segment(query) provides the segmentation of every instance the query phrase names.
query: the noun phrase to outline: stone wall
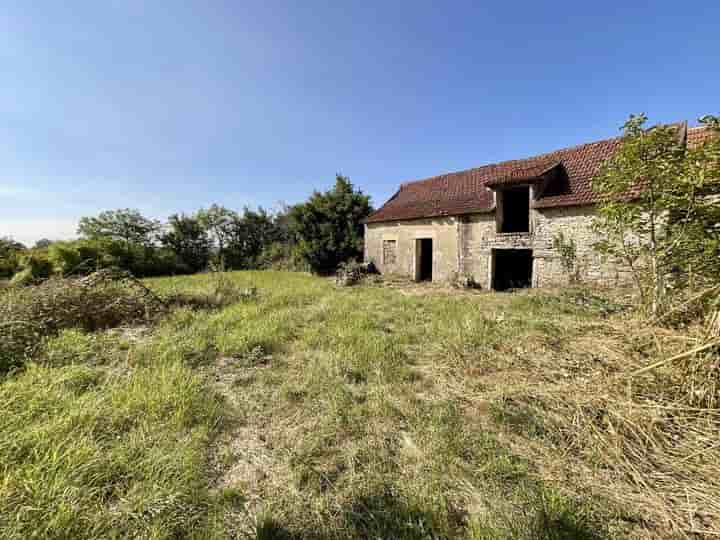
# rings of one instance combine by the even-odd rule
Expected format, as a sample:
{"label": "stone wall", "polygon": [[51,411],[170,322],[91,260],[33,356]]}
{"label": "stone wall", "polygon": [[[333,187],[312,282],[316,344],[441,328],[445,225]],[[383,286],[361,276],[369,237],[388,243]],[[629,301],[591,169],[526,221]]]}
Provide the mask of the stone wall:
{"label": "stone wall", "polygon": [[[442,281],[450,279],[457,270],[459,265],[458,234],[459,221],[453,217],[447,218],[390,222],[365,225],[365,261],[372,261],[381,273],[398,274],[414,278],[416,274],[416,240],[426,238],[433,239],[433,281]],[[390,241],[395,241],[395,256],[390,255]]]}
{"label": "stone wall", "polygon": [[592,229],[593,206],[540,209],[530,209],[530,233],[496,233],[495,213],[478,214],[463,217],[460,229],[462,250],[460,259],[462,271],[473,276],[481,286],[489,288],[491,284],[491,257],[493,249],[533,249],[533,287],[568,284],[571,276],[564,267],[561,255],[553,246],[553,239],[561,232],[566,242],[573,241],[576,247],[574,270],[580,281],[611,285],[627,280],[628,276],[618,270],[616,265],[602,259],[592,246],[599,239]]}
{"label": "stone wall", "polygon": [[[415,276],[416,262],[415,240],[421,238],[433,238],[433,281],[449,280],[456,272],[469,273],[482,288],[491,288],[492,249],[533,249],[533,266],[532,287],[568,284],[571,274],[564,268],[561,255],[553,246],[553,239],[561,232],[567,241],[574,241],[576,248],[574,272],[582,282],[610,285],[628,281],[629,276],[615,265],[602,259],[592,246],[598,239],[592,228],[593,206],[530,209],[530,231],[526,233],[497,233],[495,211],[449,218],[392,222],[365,225],[365,259],[373,261],[382,273],[401,274],[411,278]],[[385,259],[392,260],[383,250],[383,240],[396,240],[395,264],[385,263]]]}

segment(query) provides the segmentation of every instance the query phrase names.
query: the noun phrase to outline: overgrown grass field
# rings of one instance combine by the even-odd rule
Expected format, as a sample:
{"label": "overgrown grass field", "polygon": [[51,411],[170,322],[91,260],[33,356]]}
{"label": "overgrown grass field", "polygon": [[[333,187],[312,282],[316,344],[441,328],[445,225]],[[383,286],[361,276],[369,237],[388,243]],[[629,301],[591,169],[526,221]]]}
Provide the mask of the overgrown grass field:
{"label": "overgrown grass field", "polygon": [[528,539],[678,537],[717,532],[720,500],[717,389],[707,384],[718,376],[706,367],[719,360],[711,354],[634,376],[631,372],[692,345],[696,330],[648,329],[621,300],[590,291],[456,292],[437,287],[379,283],[339,289],[329,280],[298,273],[241,272],[148,280],[144,283],[161,298],[182,298],[156,319],[93,332],[67,326],[46,337],[0,381],[0,538],[400,538]]}

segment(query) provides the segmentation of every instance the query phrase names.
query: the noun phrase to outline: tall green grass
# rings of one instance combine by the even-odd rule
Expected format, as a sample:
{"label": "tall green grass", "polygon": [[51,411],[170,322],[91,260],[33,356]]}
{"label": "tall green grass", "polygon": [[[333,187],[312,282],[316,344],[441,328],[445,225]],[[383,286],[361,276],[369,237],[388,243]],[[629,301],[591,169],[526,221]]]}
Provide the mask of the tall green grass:
{"label": "tall green grass", "polygon": [[[138,341],[117,332],[91,333],[72,328],[46,340],[26,368],[0,383],[0,537],[15,538],[229,538],[233,537],[329,539],[334,538],[466,539],[604,538],[611,515],[599,500],[570,493],[540,479],[531,462],[517,455],[477,409],[483,374],[534,368],[531,346],[551,353],[559,330],[550,318],[594,319],[593,307],[523,295],[411,296],[377,286],[338,288],[327,279],[282,272],[237,272],[223,277],[234,285],[218,287],[213,275],[150,279],[145,283],[164,298],[205,298],[209,301],[181,302]],[[225,302],[217,295],[229,289],[257,291]],[[510,419],[508,411],[498,411],[495,419]],[[525,421],[521,411],[513,421]]]}
{"label": "tall green grass", "polygon": [[209,395],[203,381],[189,369],[177,362],[133,369],[131,373],[114,374],[91,366],[78,365],[58,367],[32,366],[23,373],[0,385],[0,477],[0,535],[4,538],[95,538],[112,536],[168,538],[191,535],[207,526],[208,510],[212,503],[207,490],[206,448],[221,418],[221,402]]}

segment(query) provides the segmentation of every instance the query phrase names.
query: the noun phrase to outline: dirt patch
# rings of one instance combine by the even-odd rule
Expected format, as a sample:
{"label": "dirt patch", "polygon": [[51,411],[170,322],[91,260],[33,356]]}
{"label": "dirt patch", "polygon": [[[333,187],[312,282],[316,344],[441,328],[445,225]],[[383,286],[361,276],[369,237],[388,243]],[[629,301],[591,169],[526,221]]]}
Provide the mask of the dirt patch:
{"label": "dirt patch", "polygon": [[214,491],[233,490],[239,491],[245,501],[244,508],[224,516],[228,529],[232,532],[244,535],[253,535],[256,529],[258,517],[263,511],[263,499],[269,485],[282,484],[289,474],[286,468],[274,453],[268,435],[269,427],[267,422],[258,411],[248,405],[242,388],[256,379],[257,372],[266,368],[266,364],[271,361],[271,357],[266,357],[262,365],[249,366],[236,358],[221,355],[209,369],[209,375],[215,388],[225,399],[229,407],[229,424],[223,435],[217,440],[211,468],[215,471]]}

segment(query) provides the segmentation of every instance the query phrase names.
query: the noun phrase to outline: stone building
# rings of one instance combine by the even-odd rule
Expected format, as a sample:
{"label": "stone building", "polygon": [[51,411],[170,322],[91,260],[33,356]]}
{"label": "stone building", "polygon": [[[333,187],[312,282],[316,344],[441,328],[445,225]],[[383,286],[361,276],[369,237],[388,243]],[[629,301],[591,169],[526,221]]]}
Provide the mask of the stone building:
{"label": "stone building", "polygon": [[[365,224],[365,260],[374,262],[381,273],[404,275],[417,280],[444,281],[459,275],[471,276],[481,287],[501,290],[514,287],[561,285],[567,283],[572,275],[583,281],[611,285],[629,279],[620,267],[600,257],[592,246],[598,239],[591,226],[597,198],[591,187],[592,178],[598,173],[603,163],[613,155],[621,141],[616,138],[564,149],[525,159],[509,161],[406,183],[378,210],[368,217]],[[706,136],[701,128],[687,128],[687,124],[680,124],[680,137],[689,144]],[[569,256],[570,246],[574,246],[574,257]]]}

